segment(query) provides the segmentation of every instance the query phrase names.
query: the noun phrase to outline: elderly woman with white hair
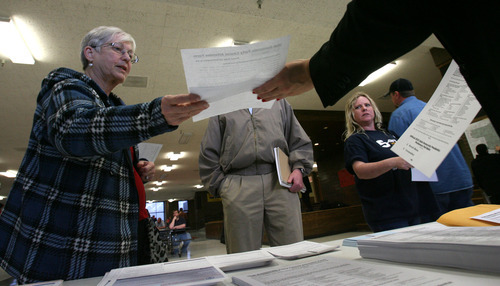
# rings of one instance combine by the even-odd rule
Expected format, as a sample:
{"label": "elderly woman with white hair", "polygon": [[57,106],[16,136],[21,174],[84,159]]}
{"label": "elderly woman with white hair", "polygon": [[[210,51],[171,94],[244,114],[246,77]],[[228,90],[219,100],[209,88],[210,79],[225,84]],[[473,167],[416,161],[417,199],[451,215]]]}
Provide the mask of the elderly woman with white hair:
{"label": "elderly woman with white hair", "polygon": [[355,176],[356,187],[361,200],[365,219],[370,228],[375,232],[413,225],[434,220],[438,212],[438,207],[432,191],[427,182],[415,182],[411,180],[410,164],[390,150],[397,140],[395,136],[382,128],[382,117],[375,103],[368,94],[359,91],[347,101],[345,109],[346,126],[344,152],[346,170]]}
{"label": "elderly woman with white hair", "polygon": [[139,258],[138,247],[139,220],[146,218],[144,183],[154,176],[154,163],[139,160],[137,144],[154,136],[175,130],[179,124],[207,108],[208,104],[194,94],[167,95],[142,104],[126,105],[112,90],[127,78],[133,64],[138,61],[133,37],[116,27],[98,27],[89,32],[82,40],[81,55],[84,74],[64,67],[53,71],[44,79],[39,93],[28,147],[0,219],[0,266],[21,283],[59,279],[68,280],[105,275],[110,269],[147,263]]}

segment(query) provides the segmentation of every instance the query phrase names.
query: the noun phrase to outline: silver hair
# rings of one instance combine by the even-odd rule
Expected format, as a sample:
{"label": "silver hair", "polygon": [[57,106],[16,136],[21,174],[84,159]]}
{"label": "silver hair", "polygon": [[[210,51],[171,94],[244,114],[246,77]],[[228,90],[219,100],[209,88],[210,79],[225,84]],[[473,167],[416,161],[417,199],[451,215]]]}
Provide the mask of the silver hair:
{"label": "silver hair", "polygon": [[84,51],[86,46],[90,46],[99,51],[101,46],[109,42],[116,36],[118,37],[117,41],[126,42],[130,42],[132,46],[132,49],[135,53],[136,46],[134,38],[129,34],[125,32],[121,29],[116,27],[108,26],[100,26],[95,28],[88,32],[82,40],[81,45],[81,61],[83,65],[83,71],[89,66],[89,62],[85,56]]}

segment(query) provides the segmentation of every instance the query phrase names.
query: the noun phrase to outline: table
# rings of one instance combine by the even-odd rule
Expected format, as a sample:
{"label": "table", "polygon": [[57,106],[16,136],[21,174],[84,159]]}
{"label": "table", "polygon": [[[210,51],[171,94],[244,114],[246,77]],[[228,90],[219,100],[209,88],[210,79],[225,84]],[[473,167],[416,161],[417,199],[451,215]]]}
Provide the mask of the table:
{"label": "table", "polygon": [[[321,255],[309,257],[297,260],[290,261],[278,259],[274,260],[271,264],[271,266],[284,266],[304,263],[318,259],[318,257],[334,257],[352,260],[359,260],[369,264],[380,265],[397,265],[404,268],[411,269],[417,269],[440,274],[449,274],[461,277],[473,277],[498,279],[500,284],[500,274],[493,274],[470,271],[462,269],[456,269],[444,267],[420,265],[407,264],[370,259],[363,259],[359,254],[357,247],[341,246],[343,239],[339,239],[325,242],[322,242],[329,245],[341,245],[338,251],[327,253]],[[102,277],[96,277],[94,278],[90,278],[71,281],[65,281],[64,285],[76,286],[97,285],[100,281]],[[233,285],[230,278],[235,275],[246,274],[257,271],[263,268],[255,268],[253,269],[249,269],[231,272],[227,273],[228,277],[224,282],[216,285]]]}

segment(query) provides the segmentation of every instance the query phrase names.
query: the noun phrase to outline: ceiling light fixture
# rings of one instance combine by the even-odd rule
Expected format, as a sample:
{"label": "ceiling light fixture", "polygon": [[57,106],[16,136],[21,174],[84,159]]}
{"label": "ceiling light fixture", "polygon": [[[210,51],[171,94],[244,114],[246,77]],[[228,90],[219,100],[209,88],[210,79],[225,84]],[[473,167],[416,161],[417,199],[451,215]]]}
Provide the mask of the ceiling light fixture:
{"label": "ceiling light fixture", "polygon": [[168,152],[166,156],[168,156],[166,157],[172,161],[176,161],[180,158],[184,157],[185,152],[176,153],[172,152]]}
{"label": "ceiling light fixture", "polygon": [[160,170],[164,171],[165,172],[170,172],[171,170],[175,168],[175,165],[170,166],[166,165],[162,165],[161,167],[160,165]]}
{"label": "ceiling light fixture", "polygon": [[2,39],[2,43],[0,46],[0,50],[6,55],[10,58],[13,63],[24,64],[34,64],[35,61],[21,34],[17,28],[14,22],[11,18],[5,17],[0,17],[0,38]]}
{"label": "ceiling light fixture", "polygon": [[203,187],[203,185],[200,184],[193,186],[198,189],[204,188]]}
{"label": "ceiling light fixture", "polygon": [[162,185],[167,183],[167,181],[156,181],[152,183],[155,184],[157,186],[162,186]]}
{"label": "ceiling light fixture", "polygon": [[10,178],[15,178],[17,175],[17,171],[13,170],[8,170],[5,172],[0,172],[0,175]]}
{"label": "ceiling light fixture", "polygon": [[396,62],[392,62],[388,64],[387,64],[381,68],[372,73],[363,81],[358,85],[360,86],[364,86],[376,80],[384,75],[394,68],[396,67]]}

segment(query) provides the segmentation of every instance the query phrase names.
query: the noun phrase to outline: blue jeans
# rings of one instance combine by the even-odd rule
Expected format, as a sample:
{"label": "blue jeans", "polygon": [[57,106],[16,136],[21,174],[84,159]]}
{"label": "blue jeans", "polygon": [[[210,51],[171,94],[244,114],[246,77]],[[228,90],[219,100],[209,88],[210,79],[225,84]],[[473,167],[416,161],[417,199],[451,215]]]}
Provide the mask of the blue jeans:
{"label": "blue jeans", "polygon": [[457,209],[473,206],[473,203],[471,199],[473,192],[473,188],[471,188],[462,190],[448,193],[439,194],[435,194],[435,197],[438,203],[440,210],[440,215],[441,215],[450,211]]}
{"label": "blue jeans", "polygon": [[172,237],[172,243],[174,255],[178,253],[178,247],[182,241],[183,243],[181,250],[181,253],[187,253],[187,249],[190,243],[192,238],[189,232],[185,232],[183,233],[173,234]]}

